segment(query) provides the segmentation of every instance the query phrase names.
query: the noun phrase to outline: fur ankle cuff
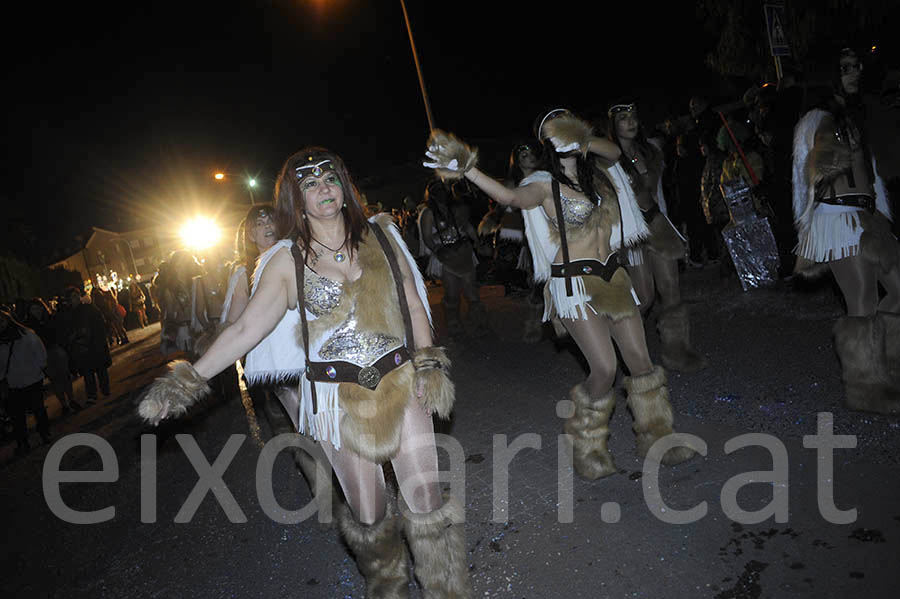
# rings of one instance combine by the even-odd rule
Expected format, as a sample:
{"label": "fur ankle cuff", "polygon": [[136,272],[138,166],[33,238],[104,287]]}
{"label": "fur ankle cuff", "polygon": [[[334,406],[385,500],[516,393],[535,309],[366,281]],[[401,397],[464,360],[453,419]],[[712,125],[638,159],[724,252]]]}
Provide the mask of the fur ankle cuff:
{"label": "fur ankle cuff", "polygon": [[150,424],[156,426],[164,418],[181,416],[192,406],[212,392],[206,380],[201,377],[189,362],[182,360],[176,360],[169,365],[169,372],[163,376],[156,379],[149,387],[140,400],[138,411],[139,416]]}
{"label": "fur ankle cuff", "polygon": [[415,370],[415,385],[416,393],[423,407],[428,411],[436,414],[443,419],[449,418],[455,399],[455,387],[449,376],[451,362],[442,347],[423,347],[416,351],[413,357],[413,363]]}

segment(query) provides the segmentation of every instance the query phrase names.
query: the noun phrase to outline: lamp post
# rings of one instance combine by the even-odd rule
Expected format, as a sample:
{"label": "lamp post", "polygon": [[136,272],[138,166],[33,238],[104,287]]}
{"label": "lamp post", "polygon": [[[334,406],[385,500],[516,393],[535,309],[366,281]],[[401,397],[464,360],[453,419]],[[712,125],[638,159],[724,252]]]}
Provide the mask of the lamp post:
{"label": "lamp post", "polygon": [[[258,183],[256,179],[252,177],[248,177],[246,181],[247,190],[251,201],[251,205],[255,205],[255,199],[253,193],[253,189],[257,187]],[[228,181],[232,176],[223,171],[216,171],[213,176],[214,180],[220,183]]]}

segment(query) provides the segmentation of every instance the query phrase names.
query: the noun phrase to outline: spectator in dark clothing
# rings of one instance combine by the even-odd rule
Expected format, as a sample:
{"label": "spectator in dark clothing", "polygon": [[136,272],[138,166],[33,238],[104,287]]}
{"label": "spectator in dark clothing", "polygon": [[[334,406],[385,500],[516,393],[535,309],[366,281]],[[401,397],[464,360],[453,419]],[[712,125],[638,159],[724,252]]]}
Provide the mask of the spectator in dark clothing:
{"label": "spectator in dark clothing", "polygon": [[99,310],[91,304],[82,303],[80,290],[73,287],[68,290],[65,296],[66,302],[59,312],[59,330],[58,335],[69,355],[70,367],[84,378],[88,405],[96,403],[98,382],[104,396],[110,396],[110,386],[108,368],[111,364],[110,350],[107,341],[104,320]]}
{"label": "spectator in dark clothing", "polygon": [[32,298],[28,303],[26,319],[23,324],[34,331],[40,337],[47,353],[47,365],[45,371],[54,393],[64,412],[79,411],[82,407],[75,399],[68,357],[66,352],[57,339],[57,330],[53,323],[53,317],[47,304],[40,298]]}
{"label": "spectator in dark clothing", "polygon": [[674,168],[674,175],[678,191],[679,209],[680,218],[687,231],[689,258],[693,265],[701,265],[703,261],[703,251],[708,242],[708,233],[700,206],[700,183],[704,163],[703,158],[699,153],[699,143],[696,150],[688,146],[693,136],[681,135],[677,138],[676,149],[676,162]]}
{"label": "spectator in dark clothing", "polygon": [[26,416],[26,412],[30,411],[35,415],[38,432],[44,443],[49,443],[50,439],[48,416],[44,405],[43,394],[44,369],[46,365],[46,352],[43,344],[35,332],[16,321],[7,311],[0,311],[0,369],[0,388],[1,393],[14,427],[14,432],[17,442],[16,455],[24,455],[30,450]]}

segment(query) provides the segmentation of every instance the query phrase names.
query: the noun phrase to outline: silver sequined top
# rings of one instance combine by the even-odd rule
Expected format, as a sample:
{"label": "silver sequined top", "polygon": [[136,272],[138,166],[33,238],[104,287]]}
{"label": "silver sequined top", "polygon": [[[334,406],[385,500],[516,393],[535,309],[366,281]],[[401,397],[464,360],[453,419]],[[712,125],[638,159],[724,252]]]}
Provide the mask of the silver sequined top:
{"label": "silver sequined top", "polygon": [[[329,361],[347,361],[363,366],[371,365],[386,353],[402,345],[401,339],[388,334],[360,330],[354,306],[347,317],[324,343],[318,353],[321,359]],[[331,312],[339,305],[343,295],[343,283],[319,275],[307,267],[304,283],[305,304],[307,309],[318,318]]]}
{"label": "silver sequined top", "polygon": [[319,275],[306,266],[306,275],[304,279],[304,291],[306,308],[318,318],[333,311],[339,305],[343,291],[343,283]]}
{"label": "silver sequined top", "polygon": [[[586,199],[570,198],[562,194],[560,195],[563,220],[567,226],[579,227],[584,225],[597,205]],[[549,216],[549,218],[554,227],[558,228],[555,213]]]}

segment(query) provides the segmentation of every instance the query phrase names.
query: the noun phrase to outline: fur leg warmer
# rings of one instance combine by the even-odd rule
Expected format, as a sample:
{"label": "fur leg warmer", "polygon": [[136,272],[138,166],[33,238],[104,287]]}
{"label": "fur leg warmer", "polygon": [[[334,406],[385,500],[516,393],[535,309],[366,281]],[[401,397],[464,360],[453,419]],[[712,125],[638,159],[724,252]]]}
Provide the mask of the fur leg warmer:
{"label": "fur leg warmer", "polygon": [[[645,458],[651,446],[659,439],[673,432],[674,414],[670,403],[665,369],[655,365],[648,374],[624,377],[624,383],[628,396],[628,405],[632,412],[634,420],[633,427],[636,437],[638,454]],[[695,452],[687,447],[675,447],[668,451],[661,460],[664,465],[674,465],[687,460],[694,456]]]}
{"label": "fur leg warmer", "polygon": [[[886,358],[885,320],[879,317],[841,317],[834,327],[835,348],[841,364],[845,395],[845,404],[849,409],[889,414],[900,413],[900,389],[891,385]],[[896,344],[896,338],[891,343]]]}
{"label": "fur leg warmer", "polygon": [[211,389],[206,380],[201,377],[189,362],[182,360],[178,360],[169,364],[169,372],[155,380],[144,393],[139,403],[138,410],[139,416],[148,423],[155,426],[162,420],[169,417],[179,417],[186,413],[188,409],[210,394]]}
{"label": "fur leg warmer", "polygon": [[415,369],[415,385],[416,393],[423,407],[430,413],[434,413],[443,419],[448,419],[455,401],[455,386],[449,376],[451,363],[443,348],[432,346],[418,349],[413,356],[413,365]]}
{"label": "fur leg warmer", "polygon": [[615,473],[617,468],[607,446],[609,431],[608,423],[616,402],[615,392],[612,388],[598,399],[592,399],[583,384],[578,384],[569,392],[569,398],[575,405],[575,414],[564,423],[564,433],[574,436],[573,445],[574,468],[579,475],[589,480],[594,480]]}
{"label": "fur leg warmer", "polygon": [[662,344],[662,361],[665,368],[681,372],[695,372],[707,367],[707,361],[690,346],[690,332],[691,328],[689,312],[685,303],[680,303],[673,306],[663,309],[658,318],[657,328]]}
{"label": "fur leg warmer", "polygon": [[384,518],[370,526],[363,525],[357,521],[346,504],[341,504],[337,514],[339,527],[346,542],[354,554],[360,571],[366,581],[366,598],[371,599],[403,599],[409,596],[409,584],[407,552],[398,528],[397,519],[390,513],[390,507]]}
{"label": "fur leg warmer", "polygon": [[421,586],[425,599],[462,599],[471,597],[472,593],[469,578],[463,509],[459,502],[452,498],[440,508],[432,512],[421,514],[412,513],[401,500],[401,509],[403,516],[403,524],[413,557],[414,573]]}

